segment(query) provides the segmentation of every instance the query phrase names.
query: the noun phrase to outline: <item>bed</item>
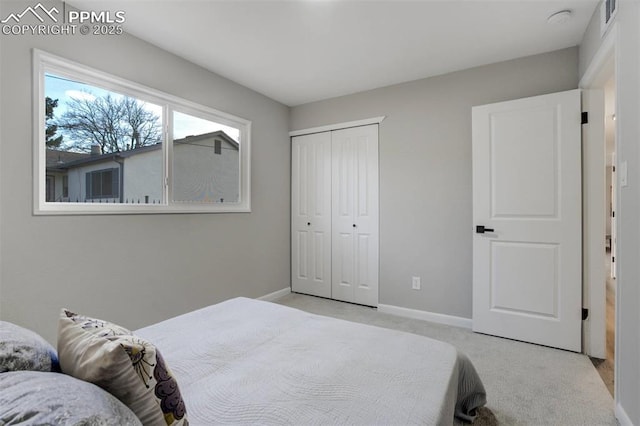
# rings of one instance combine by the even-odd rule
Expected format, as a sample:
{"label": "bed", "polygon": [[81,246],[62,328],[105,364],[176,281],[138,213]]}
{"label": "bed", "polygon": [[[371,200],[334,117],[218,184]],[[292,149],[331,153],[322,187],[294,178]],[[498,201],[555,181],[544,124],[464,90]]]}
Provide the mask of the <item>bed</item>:
{"label": "bed", "polygon": [[137,330],[135,334],[154,343],[173,372],[185,402],[190,425],[230,424],[404,424],[450,425],[457,418],[472,422],[477,408],[486,403],[483,385],[470,361],[449,344],[417,335],[320,316],[268,302],[244,298],[235,298]]}

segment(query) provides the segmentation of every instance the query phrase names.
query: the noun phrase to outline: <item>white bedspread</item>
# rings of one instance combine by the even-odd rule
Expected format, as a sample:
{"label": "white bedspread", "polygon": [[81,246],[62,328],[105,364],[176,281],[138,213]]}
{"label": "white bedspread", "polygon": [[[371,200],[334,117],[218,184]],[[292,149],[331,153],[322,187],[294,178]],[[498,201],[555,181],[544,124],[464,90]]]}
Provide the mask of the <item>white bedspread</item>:
{"label": "white bedspread", "polygon": [[[243,298],[237,298],[137,330],[137,334],[152,341],[158,346],[177,379],[185,401],[190,425],[232,424],[317,425],[338,424],[370,425],[374,424],[401,425],[415,424],[452,425],[458,394],[470,394],[474,400],[480,391],[484,399],[484,390],[471,365],[462,368],[455,348],[448,344],[421,336],[311,314],[272,303]],[[459,378],[470,375],[465,383],[459,387]]]}

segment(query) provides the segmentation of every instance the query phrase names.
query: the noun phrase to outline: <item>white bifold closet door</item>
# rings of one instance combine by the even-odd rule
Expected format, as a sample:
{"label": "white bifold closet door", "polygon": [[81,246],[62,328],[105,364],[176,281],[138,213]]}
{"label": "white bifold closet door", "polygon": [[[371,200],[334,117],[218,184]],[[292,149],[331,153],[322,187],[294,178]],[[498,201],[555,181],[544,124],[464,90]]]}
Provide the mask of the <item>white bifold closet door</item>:
{"label": "white bifold closet door", "polygon": [[292,192],[291,196],[292,210],[292,291],[324,297],[331,297],[331,133],[327,132],[296,137],[292,138]]}
{"label": "white bifold closet door", "polygon": [[378,150],[378,125],[371,125],[340,130],[332,132],[332,298],[365,305],[377,306],[378,300]]}
{"label": "white bifold closet door", "polygon": [[296,137],[292,138],[292,291],[372,306],[378,306],[378,222],[378,125],[368,125]]}

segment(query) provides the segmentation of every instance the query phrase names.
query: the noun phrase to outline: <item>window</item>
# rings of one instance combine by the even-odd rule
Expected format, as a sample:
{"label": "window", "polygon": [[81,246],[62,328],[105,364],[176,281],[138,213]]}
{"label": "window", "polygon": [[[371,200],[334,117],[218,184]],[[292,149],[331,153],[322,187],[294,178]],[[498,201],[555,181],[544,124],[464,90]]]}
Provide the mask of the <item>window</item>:
{"label": "window", "polygon": [[55,199],[55,177],[53,176],[46,176],[46,200],[49,201],[54,201]]}
{"label": "window", "polygon": [[34,110],[35,142],[34,193],[36,214],[98,214],[226,212],[250,212],[250,121],[127,81],[34,49],[35,106]]}
{"label": "window", "polygon": [[63,175],[62,180],[62,186],[63,184],[62,192],[62,196],[64,199],[68,199],[69,198],[68,183],[68,177],[67,175]]}
{"label": "window", "polygon": [[239,130],[215,121],[180,112],[174,112],[173,121],[172,167],[173,173],[173,185],[172,200],[177,203],[236,203],[240,198],[239,175],[240,155]]}
{"label": "window", "polygon": [[119,169],[114,168],[102,170],[93,171],[85,173],[86,181],[85,189],[86,191],[86,200],[103,199],[113,199],[113,203],[119,196]]}

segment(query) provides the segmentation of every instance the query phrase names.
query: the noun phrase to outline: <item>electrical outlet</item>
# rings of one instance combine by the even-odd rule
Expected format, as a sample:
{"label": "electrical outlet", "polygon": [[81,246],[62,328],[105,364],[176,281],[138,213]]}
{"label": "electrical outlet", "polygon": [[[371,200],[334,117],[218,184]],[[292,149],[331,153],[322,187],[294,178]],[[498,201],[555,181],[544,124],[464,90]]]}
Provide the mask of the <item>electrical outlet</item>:
{"label": "electrical outlet", "polygon": [[419,277],[414,276],[413,278],[412,276],[412,289],[416,290],[420,290],[421,288],[421,278]]}

